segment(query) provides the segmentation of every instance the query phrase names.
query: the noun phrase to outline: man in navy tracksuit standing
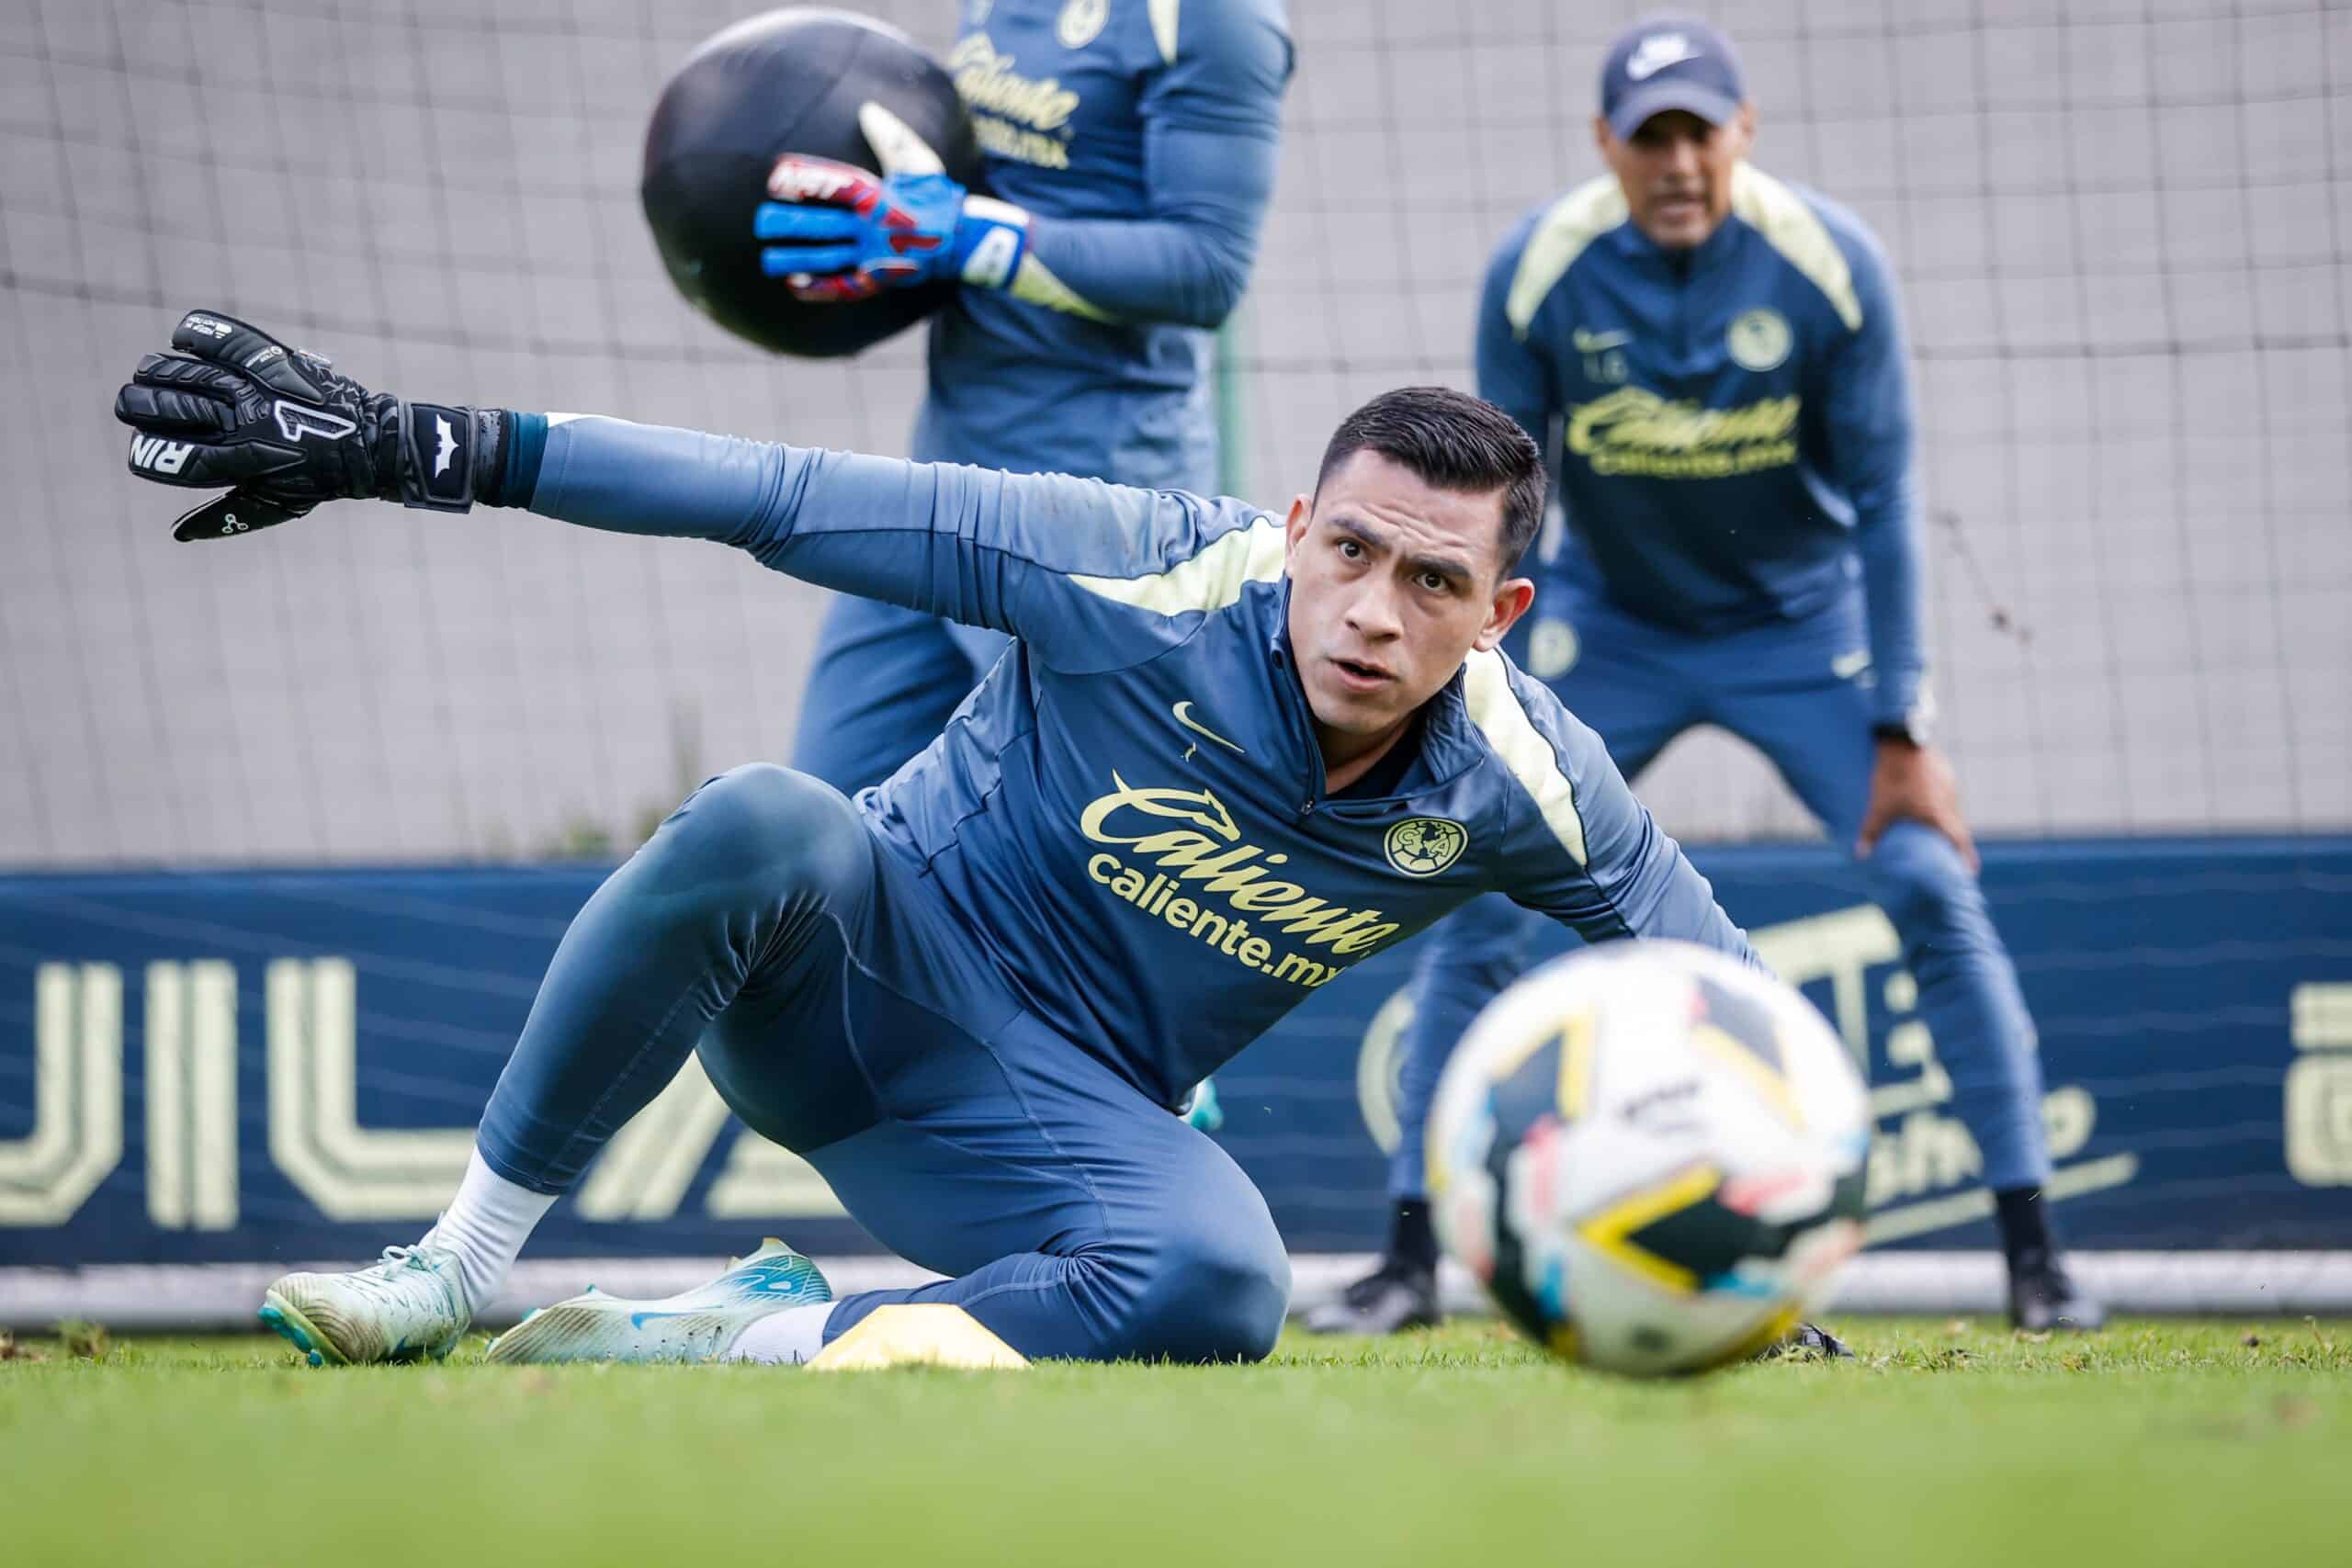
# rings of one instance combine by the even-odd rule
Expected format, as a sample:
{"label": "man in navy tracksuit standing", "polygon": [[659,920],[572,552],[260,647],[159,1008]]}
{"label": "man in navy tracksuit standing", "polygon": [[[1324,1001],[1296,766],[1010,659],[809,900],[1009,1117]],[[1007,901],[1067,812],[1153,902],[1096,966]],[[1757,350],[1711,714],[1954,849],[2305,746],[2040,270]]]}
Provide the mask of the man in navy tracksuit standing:
{"label": "man in navy tracksuit standing", "polygon": [[[1729,41],[1701,21],[1654,17],[1623,33],[1603,65],[1596,140],[1611,172],[1536,209],[1505,238],[1487,271],[1476,336],[1479,391],[1511,413],[1552,458],[1568,527],[1566,549],[1512,652],[1604,739],[1622,773],[1634,778],[1683,729],[1713,723],[1756,744],[1838,842],[1855,852],[1898,932],[1962,1121],[1978,1142],[2009,1266],[2012,1315],[2022,1327],[2098,1327],[2103,1314],[2064,1271],[2042,1212],[2049,1172],[2033,1026],[1976,880],[1976,857],[1946,762],[1930,746],[1920,627],[1920,547],[1905,351],[1884,255],[1854,214],[1747,163],[1756,120]],[[1442,1064],[1479,1008],[1525,966],[1529,924],[1504,900],[1487,899],[1446,924],[1423,953],[1405,1044],[1392,1242],[1380,1268],[1310,1320],[1330,1331],[1381,1332],[1435,1318],[1434,1247],[1422,1199],[1422,1124]]]}

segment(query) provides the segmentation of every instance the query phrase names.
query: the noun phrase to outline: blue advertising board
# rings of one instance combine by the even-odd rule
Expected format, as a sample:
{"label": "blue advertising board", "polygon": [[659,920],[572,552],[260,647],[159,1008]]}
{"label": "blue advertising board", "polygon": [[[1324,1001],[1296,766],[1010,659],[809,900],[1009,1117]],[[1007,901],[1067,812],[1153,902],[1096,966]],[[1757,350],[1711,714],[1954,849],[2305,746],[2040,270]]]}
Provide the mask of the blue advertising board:
{"label": "blue advertising board", "polygon": [[[477,1117],[567,920],[602,877],[599,867],[0,876],[0,1265],[238,1262],[364,1257],[422,1230],[456,1185]],[[1988,847],[1984,885],[2039,1022],[2063,1231],[2079,1247],[2352,1249],[2352,839],[2048,841]],[[1869,1181],[1877,1245],[1952,1247],[1987,1241],[1973,1142],[1949,1114],[1949,1089],[1888,926],[1843,858],[1822,846],[1702,849],[1694,856],[1781,976],[1800,984],[1871,1063],[1879,1130]],[[1408,943],[1321,990],[1220,1075],[1227,1147],[1262,1187],[1295,1251],[1353,1251],[1376,1245],[1384,1225],[1382,1144],[1394,1140],[1393,1057],[1413,947]],[[741,1250],[769,1231],[822,1255],[872,1248],[805,1164],[738,1128],[694,1066],[628,1127],[537,1234],[540,1257],[690,1256]]]}

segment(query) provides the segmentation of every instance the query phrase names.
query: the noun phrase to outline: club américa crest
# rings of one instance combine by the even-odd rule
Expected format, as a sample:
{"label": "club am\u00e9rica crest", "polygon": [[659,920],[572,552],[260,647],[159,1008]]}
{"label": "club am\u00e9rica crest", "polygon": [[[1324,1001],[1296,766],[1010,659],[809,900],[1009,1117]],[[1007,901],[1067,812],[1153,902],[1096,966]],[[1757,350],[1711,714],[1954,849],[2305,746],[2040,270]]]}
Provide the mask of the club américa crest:
{"label": "club am\u00e9rica crest", "polygon": [[1442,872],[1458,859],[1467,843],[1466,829],[1458,822],[1443,818],[1419,817],[1397,822],[1389,828],[1383,841],[1386,858],[1393,868],[1410,876],[1424,877]]}

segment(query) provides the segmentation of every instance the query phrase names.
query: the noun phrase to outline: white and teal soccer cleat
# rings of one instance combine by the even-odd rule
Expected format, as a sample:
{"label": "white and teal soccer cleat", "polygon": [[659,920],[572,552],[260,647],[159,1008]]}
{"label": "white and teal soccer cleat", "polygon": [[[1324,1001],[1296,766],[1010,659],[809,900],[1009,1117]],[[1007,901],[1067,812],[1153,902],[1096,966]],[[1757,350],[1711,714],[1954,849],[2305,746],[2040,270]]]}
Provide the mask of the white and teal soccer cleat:
{"label": "white and teal soccer cleat", "polygon": [[1215,1080],[1211,1077],[1201,1079],[1176,1108],[1176,1114],[1197,1131],[1211,1134],[1218,1133],[1226,1122]]}
{"label": "white and teal soccer cleat", "polygon": [[535,1363],[586,1361],[655,1362],[704,1362],[718,1360],[752,1324],[782,1310],[831,1302],[830,1286],[812,1261],[774,1238],[767,1238],[760,1248],[707,1284],[671,1297],[647,1301],[601,1294],[594,1289],[532,1314],[521,1325],[492,1342],[486,1357],[492,1362]]}
{"label": "white and teal soccer cleat", "polygon": [[456,1347],[470,1319],[459,1285],[458,1256],[446,1248],[390,1247],[377,1264],[350,1273],[289,1273],[269,1286],[258,1316],[302,1351],[311,1366],[380,1363],[443,1358]]}

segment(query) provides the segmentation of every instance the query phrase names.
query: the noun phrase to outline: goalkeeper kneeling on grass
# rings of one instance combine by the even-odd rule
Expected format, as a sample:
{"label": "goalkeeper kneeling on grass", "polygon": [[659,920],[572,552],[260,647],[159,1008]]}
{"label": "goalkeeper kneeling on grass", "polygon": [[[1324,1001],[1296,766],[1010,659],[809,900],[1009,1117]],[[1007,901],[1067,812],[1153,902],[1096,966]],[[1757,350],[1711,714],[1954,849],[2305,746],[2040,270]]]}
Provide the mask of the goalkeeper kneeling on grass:
{"label": "goalkeeper kneeling on grass", "polygon": [[835,1299],[812,1263],[775,1245],[693,1292],[650,1303],[588,1293],[547,1309],[493,1344],[492,1359],[804,1360],[888,1303],[947,1303],[1024,1356],[1225,1360],[1263,1357],[1279,1333],[1290,1285],[1285,1254],[1262,1198],[1216,1143],[1167,1112],[1182,1094],[1317,987],[1480,894],[1497,890],[1597,940],[1679,937],[1754,961],[1705,882],[1634,798],[1596,736],[1497,650],[1533,592],[1514,569],[1538,525],[1545,484],[1535,443],[1501,410],[1454,390],[1412,387],[1379,396],[1340,424],[1309,494],[1275,515],[1230,500],[797,448],[603,419],[413,403],[374,393],[226,315],[192,311],[119,395],[135,474],[172,485],[231,489],[182,518],[179,538],[222,538],[297,519],[325,500],[368,497],[444,510],[509,506],[588,527],[719,541],[803,580],[1017,637],[940,745],[857,801],[790,769],[749,765],[702,784],[587,902],[565,935],[481,1121],[469,1174],[433,1229],[355,1273],[288,1275],[268,1291],[263,1315],[319,1360],[371,1362],[445,1354],[499,1286],[535,1223],[692,1053],[750,1129],[803,1155],[875,1237],[946,1280]]}

